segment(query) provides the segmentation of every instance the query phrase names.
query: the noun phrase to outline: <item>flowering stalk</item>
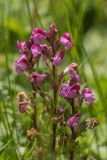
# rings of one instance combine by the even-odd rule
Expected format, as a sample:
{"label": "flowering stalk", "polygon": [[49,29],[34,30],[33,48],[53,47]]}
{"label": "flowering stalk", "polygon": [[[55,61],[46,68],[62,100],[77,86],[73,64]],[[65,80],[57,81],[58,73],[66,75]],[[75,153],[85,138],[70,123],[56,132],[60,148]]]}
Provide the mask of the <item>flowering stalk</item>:
{"label": "flowering stalk", "polygon": [[[56,125],[54,122],[52,125],[52,131],[53,129],[52,133],[53,131],[52,140],[52,146],[54,154],[55,152],[56,138]],[[56,108],[55,104],[56,98],[56,93],[57,91],[54,83],[53,87],[53,104],[54,102],[53,109],[53,116],[55,116],[56,112]],[[56,78],[56,69],[54,65],[52,63],[52,74],[54,78],[54,82],[55,82]],[[52,44],[52,48],[53,56],[55,55],[54,46],[54,41]]]}
{"label": "flowering stalk", "polygon": [[[65,53],[71,49],[73,45],[70,34],[69,33],[65,33],[60,37],[57,36],[57,29],[55,24],[51,24],[49,28],[49,32],[46,31],[40,28],[33,29],[32,34],[30,38],[27,42],[17,42],[17,46],[21,54],[17,61],[16,59],[15,66],[16,72],[19,74],[25,74],[29,80],[32,87],[32,96],[28,96],[25,92],[21,92],[17,94],[17,98],[19,101],[19,109],[22,114],[26,112],[28,113],[30,117],[33,121],[33,127],[27,133],[28,138],[31,140],[36,136],[37,139],[41,139],[40,136],[41,135],[40,131],[39,123],[39,117],[37,117],[37,110],[36,101],[39,95],[43,100],[45,102],[46,108],[44,109],[42,114],[46,112],[46,113],[50,114],[52,121],[49,126],[52,126],[52,139],[49,141],[52,141],[52,149],[55,159],[58,151],[56,149],[59,145],[60,150],[62,150],[62,145],[71,145],[70,151],[68,148],[70,156],[70,160],[75,160],[75,148],[77,143],[77,137],[81,136],[81,134],[84,130],[84,128],[93,129],[97,124],[98,126],[98,121],[94,118],[89,119],[85,121],[81,121],[81,117],[82,115],[79,111],[83,102],[84,102],[88,105],[92,105],[93,101],[95,100],[95,96],[90,88],[85,88],[81,91],[81,83],[78,72],[78,66],[76,63],[72,63],[62,71],[58,76],[57,69],[63,61]],[[36,73],[37,69],[35,68],[35,64],[39,64],[38,63],[42,58],[45,64],[49,70],[45,73]],[[42,144],[37,143],[36,149],[37,151],[36,156],[42,156],[45,154],[44,150],[40,145]],[[60,103],[58,107],[59,102],[63,97],[67,103],[67,104],[71,106],[71,111],[66,110]],[[71,134],[60,133],[56,131],[66,127],[67,125],[71,130]],[[42,87],[41,88],[42,84],[45,79],[47,79],[48,89],[50,91],[44,91]],[[67,82],[65,82],[65,78],[67,74],[69,74],[69,78]],[[53,97],[50,97],[50,93],[52,93]],[[66,137],[67,141],[63,140]],[[66,135],[68,134],[68,138]],[[72,110],[72,115],[71,113]]]}

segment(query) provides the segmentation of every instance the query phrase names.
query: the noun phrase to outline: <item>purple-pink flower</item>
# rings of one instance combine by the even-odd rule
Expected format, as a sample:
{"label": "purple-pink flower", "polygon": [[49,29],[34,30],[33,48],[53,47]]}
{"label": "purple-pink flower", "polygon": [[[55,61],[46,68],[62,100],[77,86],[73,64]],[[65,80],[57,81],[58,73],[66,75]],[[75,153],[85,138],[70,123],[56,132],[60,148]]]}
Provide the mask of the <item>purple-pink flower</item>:
{"label": "purple-pink flower", "polygon": [[20,52],[23,53],[24,53],[25,50],[24,45],[25,47],[25,42],[17,41],[16,45]]}
{"label": "purple-pink flower", "polygon": [[71,48],[72,48],[73,44],[71,40],[71,37],[69,33],[65,33],[61,36],[60,41],[60,43],[64,45],[65,49],[67,50]]}
{"label": "purple-pink flower", "polygon": [[63,112],[63,106],[61,105],[58,106],[58,111],[59,113]]}
{"label": "purple-pink flower", "polygon": [[77,126],[81,116],[81,113],[77,112],[74,116],[69,119],[68,118],[67,125],[71,128],[75,128]]}
{"label": "purple-pink flower", "polygon": [[52,48],[45,44],[42,44],[41,46],[40,44],[42,52],[46,52],[46,53],[51,51],[52,49]]}
{"label": "purple-pink flower", "polygon": [[20,102],[19,104],[19,108],[21,114],[22,112],[22,114],[26,111],[26,107],[31,103],[29,102],[28,102],[24,101],[26,102]]}
{"label": "purple-pink flower", "polygon": [[35,58],[39,57],[37,56],[40,55],[41,51],[41,48],[39,44],[35,44],[31,47],[31,51],[34,58]]}
{"label": "purple-pink flower", "polygon": [[25,42],[25,47],[28,47],[26,48],[31,49],[32,45],[33,47],[34,42],[32,38],[29,39],[29,40]]}
{"label": "purple-pink flower", "polygon": [[16,71],[19,75],[19,73],[23,73],[23,72],[28,70],[31,66],[26,56],[27,55],[21,55],[17,61],[16,59],[15,66]]}
{"label": "purple-pink flower", "polygon": [[72,63],[66,67],[64,71],[64,74],[68,73],[72,74],[74,71],[75,70],[79,69],[78,68],[78,65],[76,63]]}
{"label": "purple-pink flower", "polygon": [[30,73],[30,79],[31,81],[34,85],[39,87],[42,82],[47,76],[46,74],[39,74],[35,72],[34,71],[31,75]]}
{"label": "purple-pink flower", "polygon": [[72,74],[70,74],[70,83],[71,85],[75,84],[80,81],[79,75],[75,72],[72,72]]}
{"label": "purple-pink flower", "polygon": [[49,26],[50,32],[50,38],[54,39],[56,35],[57,31],[56,25],[53,23]]}
{"label": "purple-pink flower", "polygon": [[62,88],[61,86],[60,96],[66,98],[67,99],[71,99],[77,96],[79,92],[80,88],[80,86],[76,84],[72,85],[71,85],[68,83],[63,83]]}
{"label": "purple-pink flower", "polygon": [[52,59],[53,63],[54,66],[58,66],[62,61],[64,56],[64,51],[58,51],[54,56]]}
{"label": "purple-pink flower", "polygon": [[46,61],[46,60],[51,58],[51,54],[50,54],[52,50],[52,47],[47,46],[49,45],[43,44],[39,46],[41,46],[41,47],[43,58],[44,61]]}
{"label": "purple-pink flower", "polygon": [[89,88],[85,88],[82,92],[81,97],[85,102],[86,104],[91,105],[96,98],[97,97],[93,94],[91,89]]}
{"label": "purple-pink flower", "polygon": [[32,37],[34,41],[34,43],[39,43],[40,45],[41,41],[44,41],[42,40],[47,39],[48,35],[48,34],[45,30],[38,28],[34,28],[36,29],[33,29],[32,33]]}

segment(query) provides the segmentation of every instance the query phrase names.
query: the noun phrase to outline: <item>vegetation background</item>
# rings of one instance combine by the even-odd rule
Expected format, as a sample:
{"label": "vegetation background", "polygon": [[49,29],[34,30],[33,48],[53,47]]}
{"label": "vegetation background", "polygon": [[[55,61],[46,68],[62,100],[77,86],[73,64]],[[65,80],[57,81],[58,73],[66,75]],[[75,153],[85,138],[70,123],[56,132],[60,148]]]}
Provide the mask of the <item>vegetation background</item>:
{"label": "vegetation background", "polygon": [[[71,52],[67,54],[65,60],[64,64],[60,67],[61,71],[67,65],[72,62],[75,62],[79,64],[79,68],[80,74],[82,78],[86,84],[93,88],[97,98],[93,106],[88,108],[84,106],[82,110],[85,114],[85,118],[92,117],[96,117],[100,123],[98,127],[92,131],[88,131],[83,137],[79,139],[80,143],[80,150],[77,154],[80,156],[79,160],[82,160],[84,155],[92,155],[98,160],[107,160],[107,0],[39,0],[0,0],[0,160],[28,160],[32,159],[31,155],[33,151],[30,147],[30,143],[26,136],[26,131],[31,127],[31,122],[27,115],[20,115],[16,99],[16,94],[20,91],[24,90],[29,92],[30,88],[27,81],[23,75],[16,75],[14,67],[14,62],[19,55],[16,45],[16,40],[26,41],[31,33],[32,28],[38,27],[42,27],[46,29],[51,22],[55,23],[59,31],[59,35],[65,32],[70,32],[74,43],[74,46]],[[64,160],[63,154],[61,155],[58,160]]]}

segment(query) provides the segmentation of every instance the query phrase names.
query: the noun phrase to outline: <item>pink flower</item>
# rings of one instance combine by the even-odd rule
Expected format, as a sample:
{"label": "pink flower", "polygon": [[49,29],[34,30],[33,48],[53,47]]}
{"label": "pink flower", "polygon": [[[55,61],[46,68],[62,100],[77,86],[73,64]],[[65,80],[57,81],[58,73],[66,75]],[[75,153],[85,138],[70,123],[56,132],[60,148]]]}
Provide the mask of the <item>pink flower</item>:
{"label": "pink flower", "polygon": [[34,58],[38,57],[39,54],[40,56],[41,50],[41,46],[40,48],[39,44],[35,44],[31,47],[31,51]]}
{"label": "pink flower", "polygon": [[51,58],[51,54],[50,53],[52,50],[52,48],[45,44],[40,45],[41,47],[43,58],[44,62],[45,61]]}
{"label": "pink flower", "polygon": [[39,74],[35,72],[34,72],[30,75],[30,79],[32,83],[36,86],[40,86],[42,82],[47,76],[46,74]]}
{"label": "pink flower", "polygon": [[17,41],[16,45],[20,52],[23,53],[24,53],[25,49],[24,50],[25,42]]}
{"label": "pink flower", "polygon": [[63,83],[62,88],[61,86],[60,96],[65,98],[68,99],[72,99],[77,96],[78,93],[80,89],[80,86],[76,84],[72,85],[71,85],[67,83]]}
{"label": "pink flower", "polygon": [[34,41],[34,43],[41,43],[42,40],[47,39],[48,35],[48,34],[45,30],[38,28],[34,28],[36,29],[33,29],[32,33],[32,37]]}
{"label": "pink flower", "polygon": [[58,66],[62,61],[64,56],[64,51],[58,51],[54,56],[52,59],[53,60],[53,64],[54,66]]}
{"label": "pink flower", "polygon": [[74,71],[75,70],[79,69],[78,68],[78,65],[76,63],[72,63],[66,67],[64,71],[64,74],[68,73],[72,74]]}
{"label": "pink flower", "polygon": [[39,45],[41,46],[41,50],[46,53],[50,52],[52,49],[52,48],[45,44],[41,44],[43,45]]}
{"label": "pink flower", "polygon": [[69,33],[65,33],[61,36],[60,41],[60,43],[63,44],[66,50],[70,49],[73,45],[72,40],[71,42],[71,37]]}
{"label": "pink flower", "polygon": [[77,126],[81,116],[81,113],[77,112],[74,116],[69,119],[68,118],[67,125],[71,128],[75,128]]}
{"label": "pink flower", "polygon": [[86,104],[91,105],[96,98],[97,97],[93,94],[91,89],[90,88],[86,88],[82,91],[81,98],[83,98]]}
{"label": "pink flower", "polygon": [[31,66],[29,63],[27,58],[26,55],[22,55],[22,57],[21,55],[17,61],[16,59],[15,66],[16,71],[19,75],[19,73],[23,73],[23,72],[28,70]]}
{"label": "pink flower", "polygon": [[34,42],[32,38],[31,39],[26,42],[25,41],[25,45],[28,49],[32,49],[30,48],[33,46]]}
{"label": "pink flower", "polygon": [[49,26],[50,32],[50,38],[54,39],[58,30],[57,29],[55,24],[53,23]]}
{"label": "pink flower", "polygon": [[63,112],[63,106],[61,105],[58,106],[58,111],[59,113]]}
{"label": "pink flower", "polygon": [[19,103],[19,107],[20,113],[24,114],[23,113],[26,111],[26,107],[31,103],[24,101],[26,102],[21,102]]}
{"label": "pink flower", "polygon": [[72,72],[72,74],[70,76],[70,85],[77,84],[75,83],[79,82],[80,79],[79,76],[76,72]]}

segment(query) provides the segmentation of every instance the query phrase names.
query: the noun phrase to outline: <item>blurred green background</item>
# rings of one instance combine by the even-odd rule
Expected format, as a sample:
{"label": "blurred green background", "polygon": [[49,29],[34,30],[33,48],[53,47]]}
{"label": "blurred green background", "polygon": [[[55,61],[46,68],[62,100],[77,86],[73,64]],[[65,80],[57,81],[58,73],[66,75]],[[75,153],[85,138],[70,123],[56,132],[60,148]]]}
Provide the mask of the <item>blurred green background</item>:
{"label": "blurred green background", "polygon": [[[31,152],[29,149],[29,142],[26,137],[26,131],[31,125],[29,118],[25,115],[20,115],[17,105],[16,98],[16,94],[20,91],[25,90],[29,93],[30,87],[27,83],[27,80],[22,76],[16,75],[14,67],[14,62],[19,55],[16,45],[16,40],[26,41],[30,34],[31,34],[32,28],[38,27],[42,27],[48,29],[49,24],[53,22],[55,23],[59,31],[59,36],[64,32],[70,32],[74,43],[74,46],[71,52],[66,55],[63,66],[59,69],[63,68],[71,62],[75,62],[79,64],[79,69],[81,77],[86,86],[91,86],[96,94],[96,101],[93,106],[88,108],[84,105],[82,110],[85,114],[85,118],[94,117],[98,119],[100,123],[98,127],[92,131],[88,131],[83,138],[80,138],[80,150],[78,153],[80,157],[78,160],[82,160],[84,156],[92,155],[98,160],[107,160],[107,92],[107,0],[0,0],[0,160],[11,160],[26,159],[31,160]],[[57,160],[64,160],[63,155]]]}

